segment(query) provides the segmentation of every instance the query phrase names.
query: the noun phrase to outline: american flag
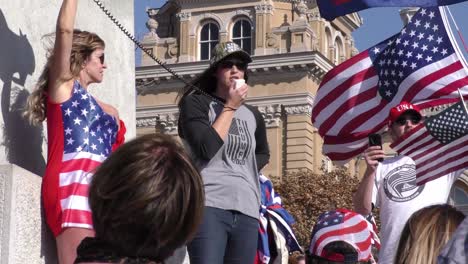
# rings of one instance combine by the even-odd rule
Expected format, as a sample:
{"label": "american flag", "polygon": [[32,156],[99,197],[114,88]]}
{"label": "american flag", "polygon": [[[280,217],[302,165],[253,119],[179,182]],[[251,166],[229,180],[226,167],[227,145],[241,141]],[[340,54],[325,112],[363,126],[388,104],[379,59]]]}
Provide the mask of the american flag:
{"label": "american flag", "polygon": [[281,232],[285,239],[290,253],[296,251],[303,252],[295,236],[291,226],[294,222],[294,218],[283,208],[280,196],[274,190],[272,182],[265,176],[262,173],[259,177],[261,194],[261,203],[259,223],[259,229],[258,246],[256,255],[255,264],[263,264],[270,263],[271,254],[270,251],[268,232],[268,225],[273,221]]}
{"label": "american flag", "polygon": [[334,211],[328,211],[320,215],[317,222],[312,231],[309,252],[314,255],[323,257],[323,251],[326,245],[332,242],[342,241],[355,246],[358,252],[358,261],[365,261],[373,258],[371,251],[373,243],[378,248],[380,248],[380,241],[374,228],[375,226],[361,215],[352,211],[344,209],[338,209]]}
{"label": "american flag", "polygon": [[[467,72],[465,68],[466,63],[454,42],[451,32],[447,25],[445,12],[443,8],[422,8],[416,13],[406,27],[399,33],[342,63],[330,71],[324,76],[316,96],[312,112],[312,122],[324,139],[323,152],[332,160],[344,165],[350,159],[364,151],[367,147],[367,136],[372,133],[381,132],[386,127],[389,110],[403,101],[407,101],[417,105],[422,109],[427,107],[456,102],[458,98],[457,89],[468,84]],[[468,98],[468,92],[464,91],[464,96]]]}
{"label": "american flag", "polygon": [[59,183],[60,199],[62,211],[62,227],[72,227],[92,228],[92,221],[91,212],[88,202],[88,189],[91,178],[94,171],[110,154],[112,150],[112,146],[116,139],[117,129],[116,123],[111,116],[104,112],[92,96],[85,91],[76,81],[75,83],[72,98],[61,105],[63,122],[64,150],[59,177]]}
{"label": "american flag", "polygon": [[415,161],[416,167],[416,183],[419,185],[456,171],[463,169],[468,168],[468,114],[463,106],[463,102],[459,102],[438,114],[430,117],[420,124],[397,141],[391,144],[391,148],[400,154],[411,157]]}
{"label": "american flag", "polygon": [[426,0],[422,1],[408,0],[330,0],[317,0],[317,2],[321,16],[326,19],[331,21],[337,17],[341,16],[369,8],[374,7],[413,7],[415,6],[424,7],[455,4],[456,3],[464,1],[465,0]]}

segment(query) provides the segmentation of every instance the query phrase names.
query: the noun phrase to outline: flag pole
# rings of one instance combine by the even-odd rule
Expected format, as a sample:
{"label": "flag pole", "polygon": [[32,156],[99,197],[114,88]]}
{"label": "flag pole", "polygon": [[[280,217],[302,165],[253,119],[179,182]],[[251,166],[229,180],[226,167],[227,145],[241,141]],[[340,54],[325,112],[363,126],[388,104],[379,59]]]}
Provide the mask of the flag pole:
{"label": "flag pole", "polygon": [[468,52],[468,48],[465,42],[460,30],[459,29],[457,24],[448,6],[445,6],[445,8],[446,8],[451,19],[456,29],[460,39],[464,47],[466,52]]}
{"label": "flag pole", "polygon": [[458,93],[461,99],[461,101],[464,107],[466,113],[468,116],[468,109],[465,103],[464,98],[462,94],[460,89],[458,87],[457,91],[458,89]]}

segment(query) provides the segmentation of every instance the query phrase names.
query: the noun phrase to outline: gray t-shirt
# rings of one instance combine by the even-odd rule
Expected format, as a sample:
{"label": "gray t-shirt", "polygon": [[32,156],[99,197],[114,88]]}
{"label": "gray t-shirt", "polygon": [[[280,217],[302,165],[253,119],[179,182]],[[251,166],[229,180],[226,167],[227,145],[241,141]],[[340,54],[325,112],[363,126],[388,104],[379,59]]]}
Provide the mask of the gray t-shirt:
{"label": "gray t-shirt", "polygon": [[235,210],[254,218],[259,218],[260,197],[259,180],[258,176],[259,166],[263,167],[268,161],[269,154],[266,139],[266,131],[263,119],[258,111],[252,107],[243,105],[236,111],[226,138],[222,140],[211,126],[223,110],[223,105],[202,95],[192,94],[183,99],[180,105],[180,117],[179,121],[181,136],[188,145],[196,163],[200,169],[204,181],[206,206],[229,210]]}

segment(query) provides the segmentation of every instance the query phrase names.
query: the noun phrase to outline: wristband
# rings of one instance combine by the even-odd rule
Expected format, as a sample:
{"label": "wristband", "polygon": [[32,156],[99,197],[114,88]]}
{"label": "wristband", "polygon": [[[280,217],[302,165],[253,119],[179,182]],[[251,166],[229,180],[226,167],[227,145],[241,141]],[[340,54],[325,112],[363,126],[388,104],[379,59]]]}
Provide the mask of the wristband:
{"label": "wristband", "polygon": [[230,111],[234,111],[238,110],[238,108],[228,107],[230,106],[224,106],[223,109],[228,109]]}

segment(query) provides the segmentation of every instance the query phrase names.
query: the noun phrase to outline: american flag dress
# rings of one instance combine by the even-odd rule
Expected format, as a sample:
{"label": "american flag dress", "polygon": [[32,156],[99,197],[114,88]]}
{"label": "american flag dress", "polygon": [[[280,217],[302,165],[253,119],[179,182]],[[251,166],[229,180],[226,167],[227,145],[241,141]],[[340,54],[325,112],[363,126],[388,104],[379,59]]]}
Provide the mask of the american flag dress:
{"label": "american flag dress", "polygon": [[90,181],[95,170],[110,154],[117,145],[123,143],[123,136],[126,128],[120,120],[121,128],[118,132],[117,122],[112,116],[105,113],[95,100],[76,80],[73,85],[72,97],[61,105],[48,101],[47,106],[48,160],[42,187],[42,193],[46,219],[48,224],[55,236],[59,235],[64,228],[71,227],[93,229],[91,213],[88,202],[88,189]]}

